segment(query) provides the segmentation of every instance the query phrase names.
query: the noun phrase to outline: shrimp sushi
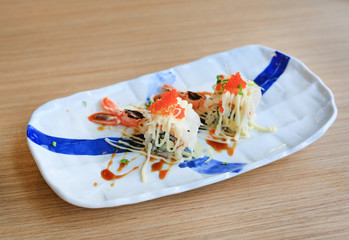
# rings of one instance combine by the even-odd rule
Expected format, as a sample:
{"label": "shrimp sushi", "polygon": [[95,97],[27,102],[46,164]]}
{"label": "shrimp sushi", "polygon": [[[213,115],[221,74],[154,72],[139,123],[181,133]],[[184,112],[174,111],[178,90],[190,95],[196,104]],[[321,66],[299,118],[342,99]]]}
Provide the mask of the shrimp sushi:
{"label": "shrimp sushi", "polygon": [[[202,124],[201,131],[209,134],[214,141],[223,142],[238,141],[242,137],[249,137],[249,130],[253,128],[263,131],[270,132],[275,131],[275,127],[264,128],[255,124],[256,110],[261,98],[261,88],[251,80],[246,81],[241,76],[239,72],[235,74],[229,75],[218,75],[216,83],[213,86],[214,93],[202,92],[196,93],[191,91],[183,92],[176,90],[181,98],[192,104],[194,110],[200,115]],[[172,86],[164,85],[164,91],[169,91],[175,89]]]}
{"label": "shrimp sushi", "polygon": [[[98,124],[111,125],[115,126],[120,125],[133,128],[136,132],[144,135],[144,139],[133,136],[130,137],[136,140],[138,146],[128,145],[121,146],[109,140],[106,141],[115,147],[134,152],[141,153],[145,153],[146,159],[141,170],[142,176],[142,181],[146,181],[145,169],[151,157],[158,158],[170,163],[179,163],[183,161],[188,160],[201,155],[201,151],[195,149],[202,149],[197,145],[199,144],[197,137],[198,131],[201,123],[199,115],[193,110],[192,104],[187,101],[180,98],[176,90],[173,89],[163,93],[146,109],[124,109],[115,104],[108,98],[103,99],[101,106],[105,112],[99,112],[89,116],[89,120]],[[140,140],[143,147],[139,147]]]}
{"label": "shrimp sushi", "polygon": [[188,153],[183,151],[187,148],[190,152],[194,151],[197,140],[197,135],[200,125],[200,118],[197,113],[193,110],[192,105],[185,100],[182,100],[173,88],[171,91],[163,93],[160,98],[149,107],[150,112],[147,117],[148,121],[144,126],[145,144],[151,146],[151,150],[165,157],[174,159],[177,161],[182,161]]}
{"label": "shrimp sushi", "polygon": [[245,81],[238,71],[238,73],[226,76],[222,75],[217,76],[217,81],[213,87],[214,93],[205,102],[205,107],[206,113],[204,117],[204,123],[209,132],[210,135],[217,138],[228,139],[230,138],[235,141],[239,140],[240,137],[249,137],[249,130],[252,128],[256,128],[265,131],[274,131],[276,128],[264,128],[259,126],[254,123],[256,116],[256,110],[261,98],[261,88],[251,80]]}

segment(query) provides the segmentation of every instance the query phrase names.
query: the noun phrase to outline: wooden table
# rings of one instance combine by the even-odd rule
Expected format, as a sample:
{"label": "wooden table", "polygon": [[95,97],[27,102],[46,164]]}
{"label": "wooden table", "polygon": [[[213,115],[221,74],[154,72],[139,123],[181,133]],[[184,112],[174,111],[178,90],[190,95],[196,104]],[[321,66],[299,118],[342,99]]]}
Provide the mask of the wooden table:
{"label": "wooden table", "polygon": [[[0,64],[1,98],[0,146],[1,150],[0,181],[0,237],[8,239],[40,238],[69,239],[76,238],[135,239],[349,239],[349,112],[349,83],[348,78],[349,56],[349,1],[288,1],[284,0],[248,1],[170,1],[166,0],[130,1],[45,1],[2,1],[0,3]],[[191,61],[201,57],[247,44],[259,44],[269,46],[301,60],[320,77],[334,93],[339,112],[337,120],[323,137],[308,147],[286,158],[234,178],[199,189],[138,204],[106,209],[86,209],[73,206],[60,199],[44,181],[28,148],[26,140],[26,126],[32,112],[45,102],[81,91],[98,88]]]}

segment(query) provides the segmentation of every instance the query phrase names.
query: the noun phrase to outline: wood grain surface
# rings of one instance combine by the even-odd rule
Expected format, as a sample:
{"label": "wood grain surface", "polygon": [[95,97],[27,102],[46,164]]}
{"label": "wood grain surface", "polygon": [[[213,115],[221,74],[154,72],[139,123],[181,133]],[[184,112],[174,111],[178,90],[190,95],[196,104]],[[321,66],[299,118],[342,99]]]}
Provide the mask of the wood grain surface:
{"label": "wood grain surface", "polygon": [[[167,0],[103,1],[81,0],[48,1],[44,0],[22,1],[0,0],[0,107],[1,111],[0,134],[0,237],[4,239],[96,239],[102,237],[106,239],[349,239],[349,108],[349,81],[348,77],[349,59],[349,2],[345,0],[327,1],[323,0],[293,1],[284,0],[244,1],[217,0],[213,1]],[[59,198],[44,181],[26,144],[26,126],[33,111],[45,102],[81,91],[102,87],[181,64],[212,54],[248,44],[259,44],[269,46],[301,60],[314,72],[321,77],[334,94],[339,113],[335,122],[322,138],[301,151],[271,164],[222,182],[187,192],[133,205],[104,209],[86,209],[73,206]]]}

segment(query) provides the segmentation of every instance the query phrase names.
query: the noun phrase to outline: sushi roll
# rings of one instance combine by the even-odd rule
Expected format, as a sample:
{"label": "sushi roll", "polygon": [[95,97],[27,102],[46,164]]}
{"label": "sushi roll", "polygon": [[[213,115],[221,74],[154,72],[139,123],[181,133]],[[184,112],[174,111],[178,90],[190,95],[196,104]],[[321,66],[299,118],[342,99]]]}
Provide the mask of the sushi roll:
{"label": "sushi roll", "polygon": [[[147,109],[130,107],[123,109],[117,105],[108,98],[103,99],[101,106],[104,111],[93,114],[87,118],[91,121],[99,124],[130,127],[134,130],[134,134],[130,134],[122,130],[123,135],[128,137],[128,141],[120,140],[116,142],[106,138],[108,143],[117,148],[141,154],[146,156],[141,172],[142,182],[146,182],[146,176],[145,171],[151,158],[156,158],[172,164],[192,159],[193,157],[202,156],[200,145],[197,140],[198,131],[201,123],[199,115],[193,110],[192,104],[185,100],[181,99],[176,91],[173,89],[159,95],[156,99]],[[136,135],[143,134],[143,139]]]}
{"label": "sushi roll", "polygon": [[205,124],[211,136],[224,139],[231,139],[235,141],[239,140],[240,137],[248,137],[250,128],[258,128],[259,130],[272,131],[276,129],[272,128],[264,128],[257,126],[254,122],[256,115],[256,110],[261,98],[261,88],[251,80],[245,81],[238,71],[238,73],[226,76],[221,75],[217,76],[217,82],[213,87],[214,93],[206,100],[205,105],[206,113],[204,119]]}
{"label": "sushi roll", "polygon": [[[185,160],[185,156],[188,156],[188,152],[192,153],[196,147],[197,139],[197,135],[200,125],[200,118],[197,113],[193,110],[192,105],[178,96],[177,92],[174,89],[163,93],[160,98],[149,107],[150,112],[146,115],[148,123],[144,124],[144,129],[143,129],[145,140],[145,145],[151,147],[151,151],[167,158],[173,159],[179,162]],[[186,149],[190,151],[185,152]]]}

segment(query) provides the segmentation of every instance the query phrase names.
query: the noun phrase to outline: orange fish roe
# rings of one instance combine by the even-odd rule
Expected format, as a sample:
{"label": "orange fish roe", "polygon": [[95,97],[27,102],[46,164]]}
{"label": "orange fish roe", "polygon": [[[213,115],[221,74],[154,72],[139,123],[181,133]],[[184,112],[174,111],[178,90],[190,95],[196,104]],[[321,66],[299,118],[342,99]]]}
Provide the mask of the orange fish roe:
{"label": "orange fish roe", "polygon": [[239,85],[241,86],[241,90],[242,89],[246,88],[247,83],[242,79],[240,73],[238,72],[234,75],[233,73],[231,76],[226,85],[224,89],[224,92],[228,91],[232,94],[237,94],[239,91]]}
{"label": "orange fish roe", "polygon": [[222,105],[222,101],[219,101],[219,110],[222,114],[224,111],[224,109]]}
{"label": "orange fish roe", "polygon": [[220,91],[222,86],[222,83],[218,83],[220,84],[217,84],[215,89],[217,90],[215,91]]}
{"label": "orange fish roe", "polygon": [[181,107],[178,103],[177,97],[179,97],[176,91],[177,90],[172,89],[171,91],[163,93],[160,97],[162,98],[155,102],[150,106],[150,110],[152,114],[154,114],[158,113],[164,115],[169,115],[172,113],[177,119],[181,119],[185,117],[185,109]]}
{"label": "orange fish roe", "polygon": [[181,119],[185,117],[185,109],[179,106],[181,105],[177,104],[175,109],[173,111],[173,115],[176,116],[177,119]]}
{"label": "orange fish roe", "polygon": [[209,136],[210,134],[211,136],[215,133],[215,129],[211,129],[209,132]]}

